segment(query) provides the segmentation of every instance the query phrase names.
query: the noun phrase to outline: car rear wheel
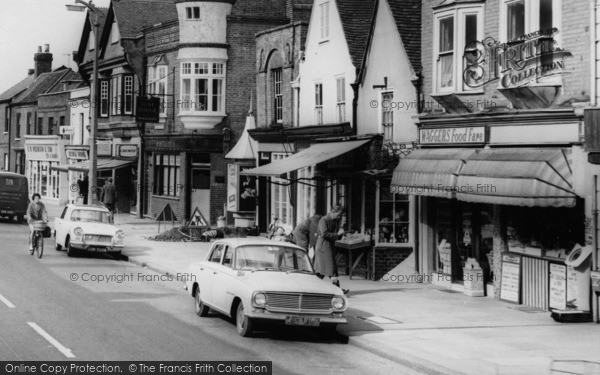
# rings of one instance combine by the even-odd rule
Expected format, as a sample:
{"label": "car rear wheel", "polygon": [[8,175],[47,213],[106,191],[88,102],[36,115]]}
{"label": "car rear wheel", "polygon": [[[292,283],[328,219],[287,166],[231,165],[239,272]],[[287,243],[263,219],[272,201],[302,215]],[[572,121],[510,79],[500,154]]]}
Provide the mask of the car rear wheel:
{"label": "car rear wheel", "polygon": [[198,316],[203,317],[207,316],[209,312],[210,308],[204,304],[201,298],[200,288],[198,286],[195,291],[194,295],[195,303],[195,311]]}
{"label": "car rear wheel", "polygon": [[62,247],[58,242],[58,240],[56,236],[56,232],[55,230],[54,235],[55,249],[57,250],[61,250],[62,248]]}
{"label": "car rear wheel", "polygon": [[253,330],[253,323],[244,313],[244,307],[242,302],[240,301],[237,308],[236,321],[236,326],[238,334],[243,337],[248,337],[252,334]]}

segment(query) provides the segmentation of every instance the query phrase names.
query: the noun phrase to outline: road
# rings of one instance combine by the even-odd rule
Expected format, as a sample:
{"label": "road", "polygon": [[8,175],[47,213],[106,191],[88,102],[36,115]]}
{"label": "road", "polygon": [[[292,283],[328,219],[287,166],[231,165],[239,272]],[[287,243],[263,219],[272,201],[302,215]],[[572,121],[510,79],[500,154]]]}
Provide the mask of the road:
{"label": "road", "polygon": [[113,360],[168,361],[177,360],[200,361],[257,360],[272,361],[274,374],[415,374],[393,362],[347,344],[347,338],[341,335],[331,338],[324,337],[316,332],[304,328],[268,330],[251,338],[239,338],[233,324],[223,316],[215,314],[201,319],[193,312],[193,300],[177,281],[161,280],[164,276],[126,262],[116,260],[101,254],[69,258],[64,251],[55,251],[52,239],[46,239],[43,259],[31,256],[27,250],[28,226],[21,224],[8,223],[0,218],[0,251],[2,258],[0,265],[0,359],[23,361],[93,360],[102,361]]}

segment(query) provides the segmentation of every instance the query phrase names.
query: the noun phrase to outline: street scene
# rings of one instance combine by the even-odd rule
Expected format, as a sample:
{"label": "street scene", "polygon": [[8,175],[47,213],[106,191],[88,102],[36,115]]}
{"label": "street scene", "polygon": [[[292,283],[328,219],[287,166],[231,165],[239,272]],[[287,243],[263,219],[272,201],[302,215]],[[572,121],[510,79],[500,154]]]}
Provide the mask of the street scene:
{"label": "street scene", "polygon": [[599,265],[600,85],[600,1],[504,0],[473,1],[407,0],[5,0],[0,3],[0,56],[0,94],[0,253],[0,373],[77,373],[452,374],[600,374],[600,269]]}

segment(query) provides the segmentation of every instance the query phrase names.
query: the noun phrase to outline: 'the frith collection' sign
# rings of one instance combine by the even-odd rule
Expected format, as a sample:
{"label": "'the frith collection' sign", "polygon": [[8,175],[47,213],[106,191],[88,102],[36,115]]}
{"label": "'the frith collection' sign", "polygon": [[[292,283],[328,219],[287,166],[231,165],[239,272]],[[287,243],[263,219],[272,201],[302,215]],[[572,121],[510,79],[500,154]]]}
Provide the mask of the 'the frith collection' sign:
{"label": "'the frith collection' sign", "polygon": [[484,125],[479,127],[468,127],[446,128],[437,128],[419,129],[419,140],[420,144],[476,144],[485,143],[486,139],[485,134],[485,129]]}

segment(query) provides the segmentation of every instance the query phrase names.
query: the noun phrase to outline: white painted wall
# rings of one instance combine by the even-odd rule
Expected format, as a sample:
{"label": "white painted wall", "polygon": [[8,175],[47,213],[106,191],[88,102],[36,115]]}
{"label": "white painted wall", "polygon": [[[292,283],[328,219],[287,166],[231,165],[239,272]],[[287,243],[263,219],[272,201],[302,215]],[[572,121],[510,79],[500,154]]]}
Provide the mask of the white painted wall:
{"label": "white painted wall", "polygon": [[[190,1],[176,4],[178,14],[180,33],[180,43],[226,43],[227,20],[226,17],[231,14],[232,5],[226,2]],[[186,7],[200,7],[200,19],[194,19],[190,20],[186,19]]]}
{"label": "white painted wall", "polygon": [[327,1],[324,0],[316,0],[313,5],[310,24],[307,35],[305,59],[300,65],[299,70],[300,80],[299,126],[315,125],[315,83],[319,82],[323,84],[323,124],[331,124],[338,123],[336,108],[337,98],[336,78],[344,75],[346,84],[345,96],[346,100],[345,111],[345,121],[352,122],[352,106],[353,92],[350,86],[356,79],[356,69],[352,63],[335,0],[326,0],[330,2],[329,15],[329,38],[322,40],[320,36],[320,30],[321,26],[319,5]]}
{"label": "white painted wall", "polygon": [[[408,56],[404,48],[393,17],[387,1],[380,1],[378,9],[373,38],[367,55],[365,76],[362,84],[359,89],[359,98],[357,112],[357,122],[358,134],[382,133],[381,121],[382,105],[393,106],[394,142],[411,142],[417,140],[417,128],[412,117],[417,115],[417,97],[416,90],[411,80],[415,78],[410,66]],[[392,103],[382,103],[382,92],[393,92],[394,98]],[[387,79],[387,89],[373,88],[373,85],[383,85],[385,76]]]}
{"label": "white painted wall", "polygon": [[[86,127],[90,124],[90,118],[91,114],[90,109],[90,103],[89,99],[90,95],[90,87],[85,87],[83,88],[72,91],[70,97],[72,103],[70,107],[71,111],[70,125],[74,128],[74,133],[71,137],[70,145],[89,145],[89,132]],[[83,125],[81,120],[83,114]]]}

